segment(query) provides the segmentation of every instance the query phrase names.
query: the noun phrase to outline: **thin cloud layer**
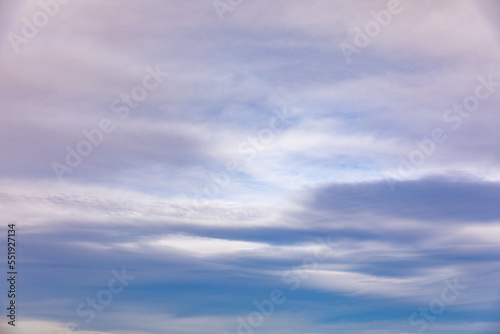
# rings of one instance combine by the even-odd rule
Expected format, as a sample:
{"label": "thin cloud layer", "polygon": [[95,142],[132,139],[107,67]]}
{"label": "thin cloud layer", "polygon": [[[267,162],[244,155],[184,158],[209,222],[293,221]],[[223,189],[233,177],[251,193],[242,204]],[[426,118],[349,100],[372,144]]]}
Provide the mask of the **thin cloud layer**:
{"label": "thin cloud layer", "polygon": [[0,112],[0,200],[5,223],[17,223],[20,258],[19,328],[1,323],[2,330],[20,334],[61,332],[141,334],[164,333],[396,333],[496,333],[500,292],[497,280],[499,270],[500,196],[498,106],[500,91],[498,4],[494,0],[398,1],[213,1],[188,3],[179,0],[139,2],[129,1],[26,1],[0,4],[2,108]]}

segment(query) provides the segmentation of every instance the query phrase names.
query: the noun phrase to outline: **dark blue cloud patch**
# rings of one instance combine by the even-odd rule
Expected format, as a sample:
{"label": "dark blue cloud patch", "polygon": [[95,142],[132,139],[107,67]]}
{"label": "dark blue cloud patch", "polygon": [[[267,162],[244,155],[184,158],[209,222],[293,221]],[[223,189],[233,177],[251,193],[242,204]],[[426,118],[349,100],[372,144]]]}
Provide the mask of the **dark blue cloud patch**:
{"label": "dark blue cloud patch", "polygon": [[434,177],[411,181],[400,181],[395,184],[395,191],[391,191],[390,186],[384,181],[361,183],[334,184],[320,189],[315,192],[309,206],[313,209],[341,215],[355,215],[361,212],[381,216],[398,217],[433,222],[466,222],[475,221],[488,222],[500,219],[500,184],[491,182],[449,179],[444,177]]}

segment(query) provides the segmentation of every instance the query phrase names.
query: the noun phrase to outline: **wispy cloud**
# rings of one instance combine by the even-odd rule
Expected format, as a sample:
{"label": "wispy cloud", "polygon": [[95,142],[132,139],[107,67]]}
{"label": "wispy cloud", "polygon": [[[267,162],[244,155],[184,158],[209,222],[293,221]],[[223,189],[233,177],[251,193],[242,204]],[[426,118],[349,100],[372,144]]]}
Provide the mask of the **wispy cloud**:
{"label": "wispy cloud", "polygon": [[[439,297],[446,281],[456,278],[468,288],[434,320],[426,322],[428,333],[494,333],[499,326],[494,315],[500,296],[497,281],[499,262],[500,183],[496,107],[500,101],[499,32],[496,1],[400,1],[401,10],[348,63],[339,45],[355,42],[357,32],[399,1],[218,1],[232,7],[221,21],[212,1],[188,3],[178,0],[148,2],[28,0],[14,4],[0,3],[1,58],[0,205],[5,222],[15,221],[19,231],[22,317],[16,333],[61,332],[71,321],[80,324],[81,333],[229,333],[238,328],[238,319],[254,313],[253,300],[265,300],[274,289],[287,290],[286,301],[257,329],[263,333],[395,333],[419,331],[408,318]],[[75,311],[78,305],[107,287],[112,269],[127,268],[136,279],[88,324]],[[54,162],[67,164],[68,147],[78,153],[91,132],[98,144],[61,178],[53,169]],[[330,239],[331,257],[308,268],[301,265],[318,251],[318,238]],[[301,278],[301,289],[290,291],[281,278],[291,272]],[[417,160],[421,150],[426,162],[414,164],[411,173],[402,173],[402,164]],[[154,69],[165,74],[154,88],[149,90]],[[475,95],[479,103],[473,111],[456,107],[473,103]],[[114,130],[104,134],[102,120],[110,120]],[[436,142],[436,128],[447,139]],[[12,33],[27,41],[16,45]]]}

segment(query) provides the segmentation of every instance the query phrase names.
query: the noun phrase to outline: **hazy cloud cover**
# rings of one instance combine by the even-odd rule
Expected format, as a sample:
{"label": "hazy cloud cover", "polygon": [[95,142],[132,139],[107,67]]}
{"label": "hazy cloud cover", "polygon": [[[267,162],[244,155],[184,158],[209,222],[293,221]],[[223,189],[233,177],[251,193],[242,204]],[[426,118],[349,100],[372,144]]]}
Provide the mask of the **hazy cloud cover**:
{"label": "hazy cloud cover", "polygon": [[[295,333],[389,334],[410,333],[497,333],[500,327],[500,228],[499,117],[500,89],[500,7],[496,0],[391,1],[367,0],[345,1],[310,0],[124,1],[0,1],[0,90],[3,104],[0,110],[0,202],[4,237],[9,223],[16,222],[19,255],[18,318],[16,327],[8,326],[4,314],[0,323],[2,333],[78,333],[86,334]],[[255,305],[275,299],[270,315]],[[8,256],[4,240],[0,244],[3,260]],[[2,297],[0,307],[5,311],[8,300]],[[9,289],[4,279],[0,294]]]}

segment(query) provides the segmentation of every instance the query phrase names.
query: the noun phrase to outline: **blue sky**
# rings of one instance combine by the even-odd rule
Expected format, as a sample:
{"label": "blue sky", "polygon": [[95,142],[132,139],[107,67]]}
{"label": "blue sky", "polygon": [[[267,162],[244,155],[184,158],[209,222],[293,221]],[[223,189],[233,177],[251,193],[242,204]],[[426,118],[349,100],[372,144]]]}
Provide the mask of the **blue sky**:
{"label": "blue sky", "polygon": [[[0,2],[1,59],[0,204],[5,235],[8,222],[16,222],[18,237],[18,323],[14,329],[1,317],[2,333],[160,334],[223,333],[304,334],[498,333],[500,310],[500,184],[499,161],[500,46],[499,7],[495,0],[391,1],[262,0],[194,1],[32,1]],[[5,310],[7,298],[0,299],[0,306]],[[4,241],[0,253],[7,256]]]}

